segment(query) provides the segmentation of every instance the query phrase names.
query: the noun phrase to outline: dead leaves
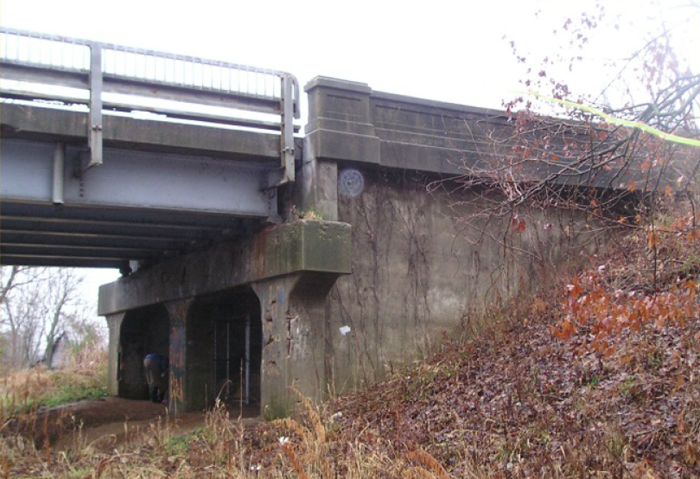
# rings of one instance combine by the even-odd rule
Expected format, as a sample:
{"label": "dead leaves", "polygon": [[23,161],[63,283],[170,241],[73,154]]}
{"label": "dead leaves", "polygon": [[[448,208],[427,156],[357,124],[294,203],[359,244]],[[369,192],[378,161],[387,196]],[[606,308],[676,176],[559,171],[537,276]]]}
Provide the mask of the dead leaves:
{"label": "dead leaves", "polygon": [[519,215],[514,215],[512,219],[511,220],[511,226],[514,230],[516,232],[520,233],[526,230],[526,222],[522,219],[517,216]]}
{"label": "dead leaves", "polygon": [[566,320],[559,324],[551,327],[550,331],[553,336],[559,339],[566,341],[570,339],[572,335],[576,333],[576,328],[570,321]]}
{"label": "dead leaves", "polygon": [[578,331],[576,325],[584,326],[593,339],[586,343],[592,350],[608,355],[612,354],[616,339],[626,330],[637,332],[646,327],[661,329],[671,325],[682,326],[687,319],[700,317],[700,308],[695,300],[698,283],[692,280],[686,280],[677,285],[670,286],[669,290],[651,295],[640,295],[636,293],[617,291],[609,291],[596,275],[591,274],[582,279],[578,278],[568,286],[566,298],[561,307],[565,318],[558,324],[549,328],[552,336],[567,341]]}
{"label": "dead leaves", "polygon": [[655,230],[651,229],[648,231],[647,240],[647,244],[649,248],[650,249],[654,249],[660,242],[660,236]]}

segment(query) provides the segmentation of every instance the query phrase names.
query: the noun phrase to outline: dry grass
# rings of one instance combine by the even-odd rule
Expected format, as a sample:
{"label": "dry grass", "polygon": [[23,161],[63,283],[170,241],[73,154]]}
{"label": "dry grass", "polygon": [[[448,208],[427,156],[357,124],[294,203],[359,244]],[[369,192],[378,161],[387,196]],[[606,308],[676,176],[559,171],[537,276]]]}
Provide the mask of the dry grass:
{"label": "dry grass", "polygon": [[4,424],[10,419],[33,414],[37,410],[42,407],[54,407],[58,405],[82,399],[101,397],[106,396],[106,354],[102,351],[97,351],[90,355],[78,357],[79,361],[73,361],[68,367],[55,370],[49,370],[42,365],[29,369],[12,372],[0,378],[0,424]]}
{"label": "dry grass", "polygon": [[[357,478],[394,477],[425,477],[442,479],[448,475],[429,453],[421,452],[398,459],[392,457],[386,448],[372,450],[362,443],[347,443],[342,446],[343,457],[339,456],[339,444],[326,442],[324,438],[330,423],[322,423],[316,408],[309,409],[298,420],[288,419],[245,428],[240,420],[233,420],[220,404],[207,414],[205,427],[185,436],[176,436],[169,424],[157,424],[130,443],[107,453],[94,450],[89,445],[79,444],[68,452],[49,451],[37,448],[21,436],[3,437],[0,441],[0,462],[4,477],[23,478],[35,477],[50,478],[78,477],[85,478],[161,478],[186,479],[206,477],[215,478],[282,478],[297,477],[301,479],[349,477]],[[253,444],[262,437],[266,446],[254,448]]]}

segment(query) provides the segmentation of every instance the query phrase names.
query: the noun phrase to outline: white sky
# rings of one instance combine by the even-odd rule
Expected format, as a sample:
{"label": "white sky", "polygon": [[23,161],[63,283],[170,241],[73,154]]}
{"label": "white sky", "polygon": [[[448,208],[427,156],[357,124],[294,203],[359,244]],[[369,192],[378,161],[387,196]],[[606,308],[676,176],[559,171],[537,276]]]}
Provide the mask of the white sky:
{"label": "white sky", "polygon": [[[236,1],[192,0],[103,0],[0,0],[0,25],[4,26],[190,55],[288,71],[297,76],[302,86],[317,74],[369,83],[372,89],[477,106],[499,108],[503,99],[512,99],[520,87],[517,82],[524,68],[515,61],[507,41],[514,40],[529,60],[542,58],[555,48],[568,46],[561,28],[567,18],[577,19],[584,10],[593,11],[593,1],[461,0],[404,1],[264,0]],[[604,1],[609,25],[617,21],[621,29],[598,28],[591,35],[593,63],[575,75],[572,86],[594,93],[607,83],[607,73],[598,64],[622,59],[649,37],[646,32],[661,25],[674,25],[700,9],[678,8],[691,0],[668,0],[652,2],[652,6],[638,1]],[[695,72],[700,71],[700,15],[676,30],[677,52],[692,65]],[[91,274],[90,282],[97,284],[114,280],[118,275],[114,270]]]}
{"label": "white sky", "polygon": [[[138,0],[0,0],[0,25],[191,55],[289,71],[298,77],[302,85],[318,74],[369,83],[373,89],[479,106],[499,107],[503,97],[512,97],[520,71],[503,36],[507,36],[533,51],[546,52],[564,40],[561,28],[567,17],[578,18],[583,10],[592,11],[596,2],[563,0],[549,1],[505,0],[476,1],[424,0],[349,0],[271,0]],[[619,17],[621,30],[612,36],[607,29],[594,32],[593,42],[601,60],[618,58],[638,44],[651,23],[674,23],[688,14],[688,9],[677,8],[690,0],[668,0],[650,3],[645,0],[605,2],[609,21]],[[696,19],[694,36],[678,42],[696,57],[700,57],[700,19]]]}

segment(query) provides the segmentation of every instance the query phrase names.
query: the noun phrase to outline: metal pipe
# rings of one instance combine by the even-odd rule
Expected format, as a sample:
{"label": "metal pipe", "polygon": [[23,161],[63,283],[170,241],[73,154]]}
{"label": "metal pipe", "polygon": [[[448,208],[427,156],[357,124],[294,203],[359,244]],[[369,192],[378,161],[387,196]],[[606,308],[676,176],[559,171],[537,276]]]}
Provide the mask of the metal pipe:
{"label": "metal pipe", "polygon": [[219,374],[218,376],[219,368],[219,364],[220,346],[218,342],[219,340],[219,322],[215,320],[213,321],[214,335],[214,342],[213,340],[214,348],[214,370],[212,374],[213,378],[214,390],[214,394],[218,394],[220,392],[215,388],[218,388]]}
{"label": "metal pipe", "polygon": [[53,159],[53,172],[52,195],[52,202],[57,205],[64,204],[64,171],[66,150],[64,142],[57,142],[55,145]]}
{"label": "metal pipe", "polygon": [[226,380],[227,378],[226,387],[226,398],[230,397],[230,389],[231,381],[230,364],[231,355],[230,346],[230,322],[227,321],[226,324],[227,333],[226,338],[227,336],[226,343],[227,343],[226,350]]}
{"label": "metal pipe", "polygon": [[244,363],[245,371],[245,384],[244,401],[247,406],[250,401],[250,387],[249,383],[250,375],[250,335],[251,317],[250,313],[247,313],[245,319],[245,348],[244,352],[245,356],[245,365]]}

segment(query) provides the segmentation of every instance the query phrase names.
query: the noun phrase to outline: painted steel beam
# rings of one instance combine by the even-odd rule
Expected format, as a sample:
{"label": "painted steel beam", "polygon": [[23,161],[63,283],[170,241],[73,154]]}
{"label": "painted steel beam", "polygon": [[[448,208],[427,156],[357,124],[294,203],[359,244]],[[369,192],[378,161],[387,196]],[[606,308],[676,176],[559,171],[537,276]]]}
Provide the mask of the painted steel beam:
{"label": "painted steel beam", "polygon": [[190,245],[188,241],[157,237],[135,236],[113,236],[90,234],[49,233],[21,230],[8,230],[3,224],[0,233],[0,243],[4,249],[8,245],[46,245],[91,247],[138,248],[154,252],[177,251],[186,249]]}
{"label": "painted steel beam", "polygon": [[32,255],[9,255],[2,254],[2,265],[44,266],[55,267],[78,267],[101,268],[108,268],[119,269],[128,265],[128,261],[121,259],[110,258],[78,257],[63,257],[59,256],[47,257],[40,257]]}
{"label": "painted steel beam", "polygon": [[[270,215],[270,198],[260,189],[267,171],[252,164],[203,157],[143,152],[109,148],[104,148],[104,164],[76,176],[75,172],[81,170],[83,149],[67,145],[65,154],[63,202],[67,205],[82,207],[88,206],[109,208],[162,209],[196,214],[200,212],[219,213],[242,217],[266,217]],[[2,147],[2,175],[0,185],[4,201],[41,203],[50,204],[53,200],[54,157],[56,146],[50,143],[15,139],[4,139]]]}
{"label": "painted steel beam", "polygon": [[42,257],[46,256],[51,257],[59,256],[72,257],[116,258],[128,258],[132,260],[142,260],[151,259],[159,257],[161,253],[138,248],[129,248],[123,247],[117,248],[97,246],[84,247],[80,246],[35,245],[25,245],[7,244],[2,246],[2,255],[27,255],[35,257]]}
{"label": "painted steel beam", "polygon": [[12,203],[2,197],[3,204],[0,213],[4,217],[30,217],[42,220],[83,221],[98,222],[116,222],[132,224],[157,225],[199,230],[228,228],[235,229],[240,227],[241,219],[227,214],[210,214],[203,212],[198,212],[195,218],[190,212],[179,212],[170,210],[146,209],[136,211],[132,209],[125,209],[56,205],[44,203]]}
{"label": "painted steel beam", "polygon": [[111,148],[104,148],[105,164],[85,171],[85,148],[76,145],[3,137],[0,209],[0,264],[117,268],[124,268],[132,259],[154,262],[204,248],[223,240],[230,240],[248,233],[276,212],[276,198],[259,189],[270,173],[270,166],[217,158]]}
{"label": "painted steel beam", "polygon": [[175,240],[184,240],[195,241],[217,236],[224,236],[225,232],[205,227],[201,229],[191,228],[183,228],[176,226],[157,224],[131,224],[124,222],[104,222],[73,220],[68,221],[62,220],[48,220],[30,217],[8,217],[4,215],[0,218],[0,225],[3,230],[18,230],[48,233],[103,235],[114,238],[138,236],[153,237]]}

